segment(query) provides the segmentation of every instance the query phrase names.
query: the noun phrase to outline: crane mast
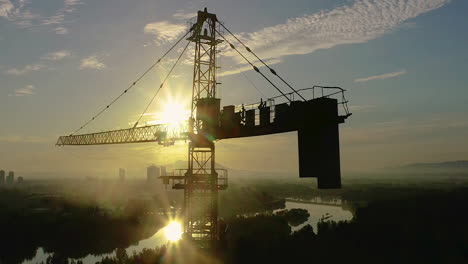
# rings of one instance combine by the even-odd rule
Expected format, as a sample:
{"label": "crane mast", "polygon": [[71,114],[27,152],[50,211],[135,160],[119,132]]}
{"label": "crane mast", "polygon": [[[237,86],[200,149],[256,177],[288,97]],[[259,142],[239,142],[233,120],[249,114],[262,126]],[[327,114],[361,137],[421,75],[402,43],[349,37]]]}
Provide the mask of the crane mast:
{"label": "crane mast", "polygon": [[222,41],[217,39],[216,29],[217,25],[216,15],[208,13],[206,9],[198,12],[197,21],[192,34],[187,40],[195,43],[195,49],[191,114],[189,125],[191,139],[188,145],[188,168],[185,174],[184,185],[184,230],[186,238],[200,242],[201,246],[206,247],[218,238],[218,175],[215,168],[215,146],[214,142],[220,108],[220,99],[216,98],[216,68],[216,46]]}

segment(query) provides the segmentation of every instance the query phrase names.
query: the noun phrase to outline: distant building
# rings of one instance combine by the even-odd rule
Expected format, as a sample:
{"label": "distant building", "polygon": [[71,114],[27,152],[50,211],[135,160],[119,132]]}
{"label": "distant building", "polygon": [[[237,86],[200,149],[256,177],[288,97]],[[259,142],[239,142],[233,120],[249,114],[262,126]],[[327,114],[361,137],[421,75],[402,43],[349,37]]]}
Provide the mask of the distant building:
{"label": "distant building", "polygon": [[126,170],[122,168],[119,168],[119,180],[121,181],[125,181],[126,174]]}
{"label": "distant building", "polygon": [[160,168],[160,172],[161,176],[167,176],[167,173],[166,166],[161,166]]}
{"label": "distant building", "polygon": [[5,183],[5,172],[4,170],[0,170],[0,185]]}
{"label": "distant building", "polygon": [[155,182],[161,180],[159,179],[160,173],[160,168],[154,165],[152,165],[147,168],[147,181],[150,182]]}
{"label": "distant building", "polygon": [[24,178],[20,176],[20,177],[17,178],[17,182],[18,184],[22,184],[24,182]]}
{"label": "distant building", "polygon": [[11,171],[7,174],[9,175],[6,177],[6,183],[9,184],[13,184],[14,182],[14,173],[15,172]]}

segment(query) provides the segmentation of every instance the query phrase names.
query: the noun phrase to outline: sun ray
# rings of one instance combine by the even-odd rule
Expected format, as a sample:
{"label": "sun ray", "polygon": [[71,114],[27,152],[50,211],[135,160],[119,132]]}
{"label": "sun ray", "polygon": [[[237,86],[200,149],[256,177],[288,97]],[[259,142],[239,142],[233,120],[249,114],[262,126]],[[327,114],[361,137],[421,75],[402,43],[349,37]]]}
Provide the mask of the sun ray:
{"label": "sun ray", "polygon": [[175,221],[171,221],[164,229],[164,233],[167,239],[170,241],[174,242],[180,240],[180,237],[181,239],[183,233],[182,231],[182,227],[180,223]]}

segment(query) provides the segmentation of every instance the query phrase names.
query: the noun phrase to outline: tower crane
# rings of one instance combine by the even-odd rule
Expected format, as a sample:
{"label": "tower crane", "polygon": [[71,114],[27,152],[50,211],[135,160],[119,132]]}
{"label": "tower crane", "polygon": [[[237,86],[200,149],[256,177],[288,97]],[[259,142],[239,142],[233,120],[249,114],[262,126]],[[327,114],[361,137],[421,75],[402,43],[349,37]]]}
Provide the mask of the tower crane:
{"label": "tower crane", "polygon": [[[199,242],[200,247],[212,247],[219,237],[218,222],[218,192],[227,188],[227,171],[215,168],[215,141],[227,139],[268,135],[296,131],[298,136],[299,168],[299,177],[316,177],[319,189],[341,188],[341,181],[338,125],[344,122],[351,114],[348,110],[343,88],[337,87],[314,86],[310,88],[296,90],[272,69],[222,23],[218,21],[216,15],[208,12],[206,8],[202,11],[198,11],[197,18],[185,35],[180,39],[154,64],[113,101],[73,134],[59,137],[56,145],[61,146],[70,145],[74,146],[110,144],[155,142],[168,147],[178,140],[188,141],[188,165],[186,169],[176,170],[172,175],[160,176],[165,184],[171,184],[173,189],[180,189],[184,191],[184,204],[183,209],[185,238]],[[127,92],[183,39],[189,40],[182,54],[190,43],[195,43],[191,113],[190,118],[175,130],[171,125],[162,124],[138,126],[138,121],[132,128],[86,134],[78,134],[80,130],[95,119]],[[217,93],[217,61],[218,45],[224,42],[250,64],[255,72],[259,74],[281,94],[260,103],[239,107],[230,104],[222,108]],[[246,51],[255,57],[255,63],[261,63],[292,91],[284,92],[276,85],[233,44],[236,40]],[[164,85],[166,77],[150,102]],[[311,98],[305,98],[305,93],[312,94]],[[179,61],[179,57],[168,75]],[[227,31],[230,37],[223,35]],[[338,111],[342,107],[344,114]]]}

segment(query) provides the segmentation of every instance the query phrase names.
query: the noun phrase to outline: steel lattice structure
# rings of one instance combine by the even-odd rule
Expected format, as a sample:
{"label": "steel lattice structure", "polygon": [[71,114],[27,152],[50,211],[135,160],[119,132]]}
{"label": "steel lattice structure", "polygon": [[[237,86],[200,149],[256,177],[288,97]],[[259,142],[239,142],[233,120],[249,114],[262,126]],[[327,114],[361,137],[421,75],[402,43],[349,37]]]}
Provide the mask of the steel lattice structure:
{"label": "steel lattice structure", "polygon": [[159,144],[166,145],[171,144],[176,140],[188,140],[188,125],[186,121],[185,123],[175,125],[177,126],[164,124],[165,125],[154,125],[117,130],[109,131],[78,135],[63,136],[59,137],[56,145],[60,146],[69,145],[91,145],[112,144],[135,143],[159,142]]}
{"label": "steel lattice structure", "polygon": [[190,141],[188,148],[188,169],[185,176],[184,203],[184,228],[186,237],[190,239],[200,241],[202,247],[209,247],[212,242],[217,240],[218,234],[218,177],[215,166],[215,146],[213,141],[215,137],[213,129],[209,129],[215,122],[214,117],[207,112],[202,110],[201,102],[208,102],[207,107],[214,106],[210,103],[218,103],[215,111],[219,112],[219,102],[216,98],[216,47],[221,41],[216,38],[217,16],[204,11],[198,13],[196,24],[192,36],[187,39],[195,43],[195,54],[194,63],[191,116],[190,130],[195,131],[204,138]]}

